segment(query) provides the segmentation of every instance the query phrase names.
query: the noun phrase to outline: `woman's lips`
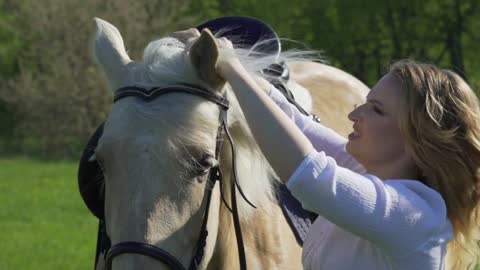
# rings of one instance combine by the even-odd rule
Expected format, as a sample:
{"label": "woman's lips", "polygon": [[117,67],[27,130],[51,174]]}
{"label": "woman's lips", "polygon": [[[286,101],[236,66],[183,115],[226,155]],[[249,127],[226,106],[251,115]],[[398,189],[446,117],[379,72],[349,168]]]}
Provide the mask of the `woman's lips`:
{"label": "woman's lips", "polygon": [[352,140],[356,139],[360,137],[360,135],[354,128],[353,132],[348,135],[348,139],[351,140]]}

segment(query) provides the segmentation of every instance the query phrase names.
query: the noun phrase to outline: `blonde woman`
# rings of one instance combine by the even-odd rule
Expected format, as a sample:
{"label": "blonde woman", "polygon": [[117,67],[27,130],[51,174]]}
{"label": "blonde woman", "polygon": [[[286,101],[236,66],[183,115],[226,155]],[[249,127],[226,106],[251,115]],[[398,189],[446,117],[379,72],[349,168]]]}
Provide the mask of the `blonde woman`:
{"label": "blonde woman", "polygon": [[[392,65],[388,74],[381,78],[368,95],[366,103],[355,108],[348,116],[353,123],[353,132],[345,139],[329,129],[301,114],[275,89],[266,82],[251,77],[234,54],[223,54],[217,63],[217,72],[232,86],[258,144],[280,178],[285,180],[292,194],[309,210],[319,214],[304,243],[303,264],[305,269],[367,270],[374,269],[420,269],[424,270],[453,269],[464,270],[475,258],[475,232],[478,228],[477,218],[480,195],[478,170],[480,165],[480,112],[477,98],[465,81],[452,71],[440,69],[434,66],[403,60]],[[232,49],[232,43],[222,37],[216,41],[221,49]],[[446,267],[446,255],[450,258]]]}

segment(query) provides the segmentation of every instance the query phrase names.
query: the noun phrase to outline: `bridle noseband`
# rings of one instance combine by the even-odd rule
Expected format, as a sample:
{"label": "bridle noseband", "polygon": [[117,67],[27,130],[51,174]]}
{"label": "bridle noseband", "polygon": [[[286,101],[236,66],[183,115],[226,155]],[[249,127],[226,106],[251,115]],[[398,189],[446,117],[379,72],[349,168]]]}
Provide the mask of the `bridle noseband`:
{"label": "bridle noseband", "polygon": [[[171,85],[164,87],[153,88],[148,90],[140,87],[131,86],[118,89],[115,94],[114,98],[114,102],[127,97],[136,97],[148,102],[153,100],[158,97],[170,93],[178,92],[195,95],[217,104],[220,108],[220,119],[221,123],[218,130],[216,143],[215,158],[219,161],[219,153],[222,146],[224,132],[229,140],[232,152],[232,160],[233,178],[234,184],[231,185],[231,208],[228,207],[221,191],[223,201],[232,212],[239,256],[240,265],[240,269],[246,270],[246,258],[237,207],[236,194],[237,189],[245,200],[254,207],[246,198],[241,189],[238,183],[235,162],[235,148],[230,134],[227,128],[227,111],[229,107],[229,103],[226,98],[215,94],[211,91],[202,87],[194,85],[182,84]],[[181,262],[168,252],[156,246],[145,243],[132,241],[115,243],[106,253],[105,260],[106,270],[111,270],[113,259],[119,255],[129,253],[138,254],[151,257],[160,261],[173,269],[187,270]],[[212,183],[211,189],[206,184],[206,207],[199,237],[188,270],[193,270],[197,269],[203,258],[208,234],[207,225],[212,192],[217,181],[220,181],[220,188],[222,191],[222,176],[218,166],[210,169],[208,181]]]}

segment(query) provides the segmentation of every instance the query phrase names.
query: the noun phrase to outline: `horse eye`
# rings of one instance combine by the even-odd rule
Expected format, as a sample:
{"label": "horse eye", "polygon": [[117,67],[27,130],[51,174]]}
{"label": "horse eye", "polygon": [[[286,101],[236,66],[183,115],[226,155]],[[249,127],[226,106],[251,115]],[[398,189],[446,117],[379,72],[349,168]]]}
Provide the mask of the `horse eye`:
{"label": "horse eye", "polygon": [[217,161],[214,157],[210,155],[206,155],[200,159],[195,161],[193,173],[197,176],[203,176],[208,173],[211,168],[217,165],[218,162]]}

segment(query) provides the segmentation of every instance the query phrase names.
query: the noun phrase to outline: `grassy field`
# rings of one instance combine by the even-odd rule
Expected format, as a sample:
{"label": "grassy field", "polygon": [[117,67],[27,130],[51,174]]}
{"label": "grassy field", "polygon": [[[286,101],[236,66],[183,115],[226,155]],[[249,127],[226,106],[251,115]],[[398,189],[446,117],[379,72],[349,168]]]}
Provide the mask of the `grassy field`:
{"label": "grassy field", "polygon": [[[94,254],[96,241],[97,220],[88,211],[79,194],[77,186],[77,163],[36,161],[24,158],[0,159],[0,270],[77,269],[93,269]],[[476,266],[475,270],[480,270],[480,266]]]}
{"label": "grassy field", "polygon": [[92,269],[93,265],[97,222],[84,205],[77,188],[77,164],[66,162],[52,162],[36,161],[24,158],[16,158],[12,159],[0,159],[0,270],[20,269],[24,270],[33,269]]}

